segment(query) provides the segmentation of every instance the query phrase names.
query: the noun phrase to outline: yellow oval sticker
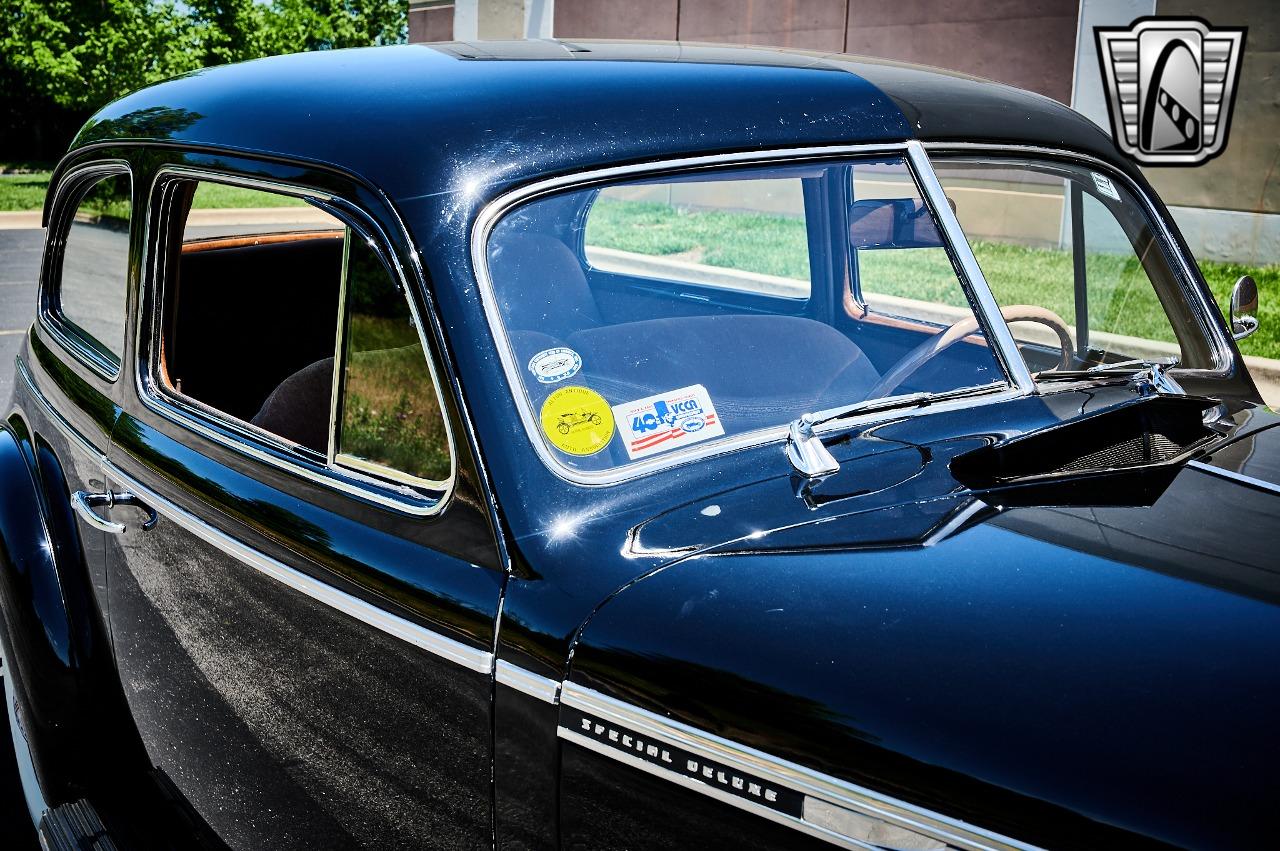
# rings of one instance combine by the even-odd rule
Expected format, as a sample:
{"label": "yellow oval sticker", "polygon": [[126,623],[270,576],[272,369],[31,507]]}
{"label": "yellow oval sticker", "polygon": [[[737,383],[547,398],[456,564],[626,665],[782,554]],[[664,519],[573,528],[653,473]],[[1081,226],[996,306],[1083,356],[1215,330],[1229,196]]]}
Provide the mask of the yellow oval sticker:
{"label": "yellow oval sticker", "polygon": [[541,409],[540,418],[543,431],[554,446],[568,454],[582,456],[594,454],[606,447],[614,435],[615,425],[611,407],[600,394],[588,388],[579,386],[567,386],[554,391],[545,401]]}

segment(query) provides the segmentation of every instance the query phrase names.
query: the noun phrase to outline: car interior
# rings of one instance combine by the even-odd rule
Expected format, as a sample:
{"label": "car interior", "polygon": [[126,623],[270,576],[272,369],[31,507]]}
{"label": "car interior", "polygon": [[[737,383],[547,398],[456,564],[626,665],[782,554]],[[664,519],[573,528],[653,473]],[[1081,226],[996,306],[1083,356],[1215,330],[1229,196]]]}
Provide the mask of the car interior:
{"label": "car interior", "polygon": [[186,215],[196,184],[184,181],[176,191],[179,214],[172,217],[160,336],[159,376],[170,391],[322,454],[327,450],[345,232],[338,219],[311,229],[270,233],[193,236],[186,227]]}
{"label": "car interior", "polygon": [[[907,356],[944,331],[947,325],[875,312],[856,302],[842,269],[849,249],[843,246],[837,263],[822,242],[826,234],[811,236],[811,296],[800,299],[616,272],[594,267],[585,256],[583,226],[596,193],[587,191],[522,207],[500,222],[489,242],[490,272],[516,362],[522,366],[536,353],[564,345],[582,355],[582,381],[614,405],[697,383],[707,389],[727,430],[737,433],[775,425],[804,413],[868,398],[922,391],[942,391],[1003,381],[1003,374],[975,321],[941,357],[923,358],[909,374],[892,376],[892,388],[882,383]],[[525,378],[526,390],[535,411],[555,387]],[[589,463],[620,464],[628,460],[621,446],[611,446]],[[818,203],[829,190],[826,177],[806,178],[806,191]],[[1062,354],[1055,347],[1045,355],[1050,365],[1058,363]],[[848,234],[848,221],[834,224]]]}

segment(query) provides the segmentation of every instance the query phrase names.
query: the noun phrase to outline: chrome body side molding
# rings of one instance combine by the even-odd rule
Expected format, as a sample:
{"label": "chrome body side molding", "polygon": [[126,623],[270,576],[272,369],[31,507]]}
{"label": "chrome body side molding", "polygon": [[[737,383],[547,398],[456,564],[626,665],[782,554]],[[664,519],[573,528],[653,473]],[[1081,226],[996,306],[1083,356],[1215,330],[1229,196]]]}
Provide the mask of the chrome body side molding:
{"label": "chrome body side molding", "polygon": [[559,703],[560,682],[546,678],[528,671],[504,660],[498,659],[495,665],[495,677],[497,682],[552,705]]}
{"label": "chrome body side molding", "polygon": [[236,559],[283,584],[383,632],[472,671],[487,675],[492,675],[494,657],[491,652],[472,647],[386,611],[267,556],[235,538],[206,523],[130,477],[86,442],[57,411],[37,387],[28,367],[19,359],[19,373],[32,395],[41,405],[49,417],[68,438],[78,444],[102,464],[107,476],[163,517]]}
{"label": "chrome body side molding", "polygon": [[1035,847],[820,773],[639,708],[567,681],[562,687],[559,737],[602,755],[847,849],[907,848],[976,851],[1029,851]]}

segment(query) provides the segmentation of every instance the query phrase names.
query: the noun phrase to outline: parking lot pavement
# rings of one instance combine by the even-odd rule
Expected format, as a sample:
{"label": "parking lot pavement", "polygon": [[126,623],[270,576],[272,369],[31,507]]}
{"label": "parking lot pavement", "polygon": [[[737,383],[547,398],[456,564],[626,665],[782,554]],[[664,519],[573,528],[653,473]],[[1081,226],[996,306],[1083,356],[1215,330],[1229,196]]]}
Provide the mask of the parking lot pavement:
{"label": "parking lot pavement", "polygon": [[0,401],[7,401],[10,397],[14,375],[12,365],[22,339],[34,316],[36,285],[43,246],[44,233],[42,229],[0,229]]}
{"label": "parking lot pavement", "polygon": [[[14,851],[35,851],[39,847],[27,813],[22,793],[7,719],[0,708],[0,755],[0,847]],[[3,692],[3,681],[0,679],[0,696]]]}
{"label": "parking lot pavement", "polygon": [[[0,400],[8,401],[14,376],[13,360],[34,314],[36,284],[43,243],[43,231],[39,229],[24,230],[0,230]],[[38,847],[23,801],[6,718],[0,728],[0,847],[17,851],[35,851]]]}

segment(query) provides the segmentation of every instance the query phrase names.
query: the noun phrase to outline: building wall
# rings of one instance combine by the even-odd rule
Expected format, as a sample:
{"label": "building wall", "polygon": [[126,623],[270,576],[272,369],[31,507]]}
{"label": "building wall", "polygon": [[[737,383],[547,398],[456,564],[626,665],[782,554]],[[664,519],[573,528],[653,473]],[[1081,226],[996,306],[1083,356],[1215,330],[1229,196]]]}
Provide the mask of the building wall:
{"label": "building wall", "polygon": [[893,0],[850,0],[845,51],[946,68],[1018,86],[1069,104],[1076,43],[1078,0],[940,0]]}
{"label": "building wall", "polygon": [[449,0],[445,2],[411,3],[408,13],[409,34],[408,39],[410,43],[448,41],[453,39],[455,4]]}
{"label": "building wall", "polygon": [[525,36],[676,40],[755,44],[868,55],[947,68],[1033,90],[1072,106],[1110,132],[1092,27],[1126,25],[1141,15],[1198,16],[1217,26],[1249,26],[1227,150],[1215,160],[1195,168],[1145,167],[1145,171],[1170,208],[1198,257],[1268,263],[1280,261],[1280,32],[1280,0],[881,0],[410,0],[410,38],[411,42],[492,37],[497,31],[517,30],[521,7]]}
{"label": "building wall", "polygon": [[1255,213],[1280,213],[1280,2],[1261,3],[1256,0],[1199,0],[1157,0],[1157,15],[1198,16],[1217,26],[1248,26],[1236,99],[1226,149],[1214,160],[1195,168],[1145,168],[1145,173],[1168,204],[1195,207],[1209,207]]}
{"label": "building wall", "polygon": [[766,45],[868,55],[944,67],[1004,82],[1070,102],[1078,0],[901,0],[887,3],[882,0],[656,0],[642,4],[631,0],[555,0],[553,33],[562,38],[648,38]]}

